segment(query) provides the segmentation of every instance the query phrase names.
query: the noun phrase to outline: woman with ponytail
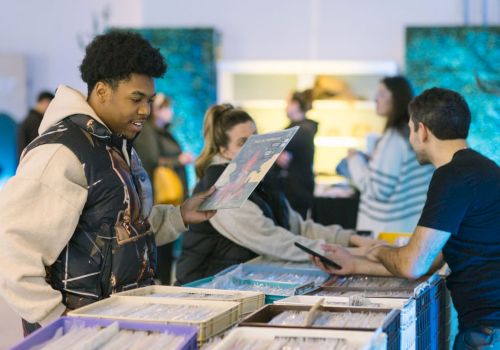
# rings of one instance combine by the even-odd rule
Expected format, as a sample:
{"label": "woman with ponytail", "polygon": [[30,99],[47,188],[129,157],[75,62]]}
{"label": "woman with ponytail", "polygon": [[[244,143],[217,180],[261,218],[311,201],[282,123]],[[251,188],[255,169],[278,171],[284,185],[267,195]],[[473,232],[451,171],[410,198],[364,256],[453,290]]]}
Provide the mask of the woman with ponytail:
{"label": "woman with ponytail", "polygon": [[[241,208],[220,210],[217,215],[205,223],[192,225],[184,235],[182,253],[177,265],[177,283],[183,284],[215,274],[232,265],[247,261],[261,255],[273,258],[294,261],[308,261],[308,255],[293,245],[297,241],[317,251],[322,251],[321,244],[326,243],[333,243],[345,246],[354,245],[368,245],[374,242],[370,239],[362,238],[354,234],[353,230],[345,230],[338,226],[322,226],[309,220],[304,221],[298,213],[292,210],[284,195],[279,189],[276,171],[272,168]],[[254,121],[248,113],[229,104],[222,104],[211,107],[206,113],[203,127],[204,147],[195,164],[199,181],[193,193],[201,192],[212,187],[229,163],[237,154],[248,138],[257,132]]]}

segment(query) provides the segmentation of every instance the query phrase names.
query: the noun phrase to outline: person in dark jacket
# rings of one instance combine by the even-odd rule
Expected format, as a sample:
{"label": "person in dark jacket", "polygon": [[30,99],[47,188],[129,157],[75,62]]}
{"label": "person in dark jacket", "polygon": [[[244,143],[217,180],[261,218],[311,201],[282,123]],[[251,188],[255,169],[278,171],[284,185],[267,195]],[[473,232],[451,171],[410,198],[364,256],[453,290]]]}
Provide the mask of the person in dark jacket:
{"label": "person in dark jacket", "polygon": [[21,124],[19,125],[17,135],[17,143],[18,159],[20,159],[22,152],[28,144],[32,141],[39,135],[38,130],[40,126],[43,116],[49,105],[54,96],[51,92],[46,91],[42,91],[38,96],[36,106],[30,110],[28,114]]}
{"label": "person in dark jacket", "polygon": [[[174,170],[179,177],[183,185],[183,193],[186,198],[188,194],[188,189],[185,165],[193,162],[194,158],[192,154],[186,152],[182,152],[181,147],[170,131],[170,126],[172,121],[173,113],[170,99],[160,92],[155,97],[153,102],[151,115],[147,122],[144,123],[143,129],[139,135],[134,141],[134,146],[149,177],[153,179],[154,170],[159,166],[165,166]],[[158,261],[157,278],[165,285],[171,284],[171,272],[173,261],[173,243],[169,243],[158,247]],[[162,204],[175,204],[173,203],[159,203]]]}
{"label": "person in dark jacket", "polygon": [[[296,241],[317,251],[321,251],[324,242],[346,246],[373,245],[373,240],[355,235],[353,230],[345,230],[338,225],[324,226],[309,220],[304,221],[300,215],[291,208],[285,196],[277,184],[276,170],[272,168],[241,208],[220,210],[216,216],[203,223],[190,225],[189,229],[184,235],[181,255],[176,268],[177,283],[182,284],[213,275],[232,265],[244,262],[261,255],[275,259],[302,262],[308,261],[308,255],[294,245]],[[194,194],[211,188],[250,136],[257,132],[255,124],[249,113],[228,104],[212,106],[206,113],[204,123],[204,148],[195,163],[197,174],[200,180],[195,188]]]}
{"label": "person in dark jacket", "polygon": [[158,93],[154,98],[150,119],[144,124],[143,129],[139,135],[134,141],[134,147],[137,151],[141,159],[142,164],[152,180],[154,171],[159,166],[165,166],[174,170],[182,181],[184,195],[186,198],[189,193],[185,166],[194,162],[194,156],[188,152],[183,152],[180,145],[171,132],[170,128],[173,116],[173,111],[170,99],[162,93]]}
{"label": "person in dark jacket", "polygon": [[156,268],[156,247],[172,241],[191,224],[199,223],[213,216],[216,212],[201,212],[196,209],[213,191],[189,199],[179,206],[163,205],[152,206],[151,184],[130,141],[136,137],[150,113],[150,106],[155,93],[155,78],[162,77],[166,70],[166,64],[160,52],[137,33],[113,31],[96,37],[88,46],[80,68],[82,79],[87,84],[88,96],[67,86],[60,85],[40,127],[41,135],[26,148],[16,173],[0,191],[0,242],[3,252],[0,256],[0,294],[8,304],[23,320],[25,335],[53,321],[70,310],[107,298],[113,293],[152,284]]}
{"label": "person in dark jacket", "polygon": [[311,94],[309,90],[302,92],[295,92],[291,94],[287,104],[287,115],[291,122],[287,128],[299,126],[299,130],[278,159],[277,163],[281,170],[282,183],[284,192],[292,207],[296,211],[305,219],[308,211],[312,205],[315,182],[314,180],[313,165],[315,149],[314,142],[314,137],[318,128],[318,123],[306,118],[306,112],[312,107],[311,102]]}

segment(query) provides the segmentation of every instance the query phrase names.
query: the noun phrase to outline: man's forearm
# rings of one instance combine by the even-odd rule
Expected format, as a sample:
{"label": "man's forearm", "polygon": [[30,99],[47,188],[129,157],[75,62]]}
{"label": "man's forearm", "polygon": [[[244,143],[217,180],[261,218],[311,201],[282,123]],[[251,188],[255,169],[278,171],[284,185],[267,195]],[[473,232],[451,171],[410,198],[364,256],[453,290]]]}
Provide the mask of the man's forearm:
{"label": "man's forearm", "polygon": [[431,255],[417,257],[416,254],[412,254],[408,246],[399,247],[381,246],[374,251],[376,257],[385,268],[395,276],[413,279],[417,279],[426,274],[428,271],[434,260]]}
{"label": "man's forearm", "polygon": [[441,251],[452,233],[419,226],[418,225],[408,244],[402,247],[379,246],[368,252],[368,258],[374,261],[378,261],[389,271],[396,276],[414,279],[417,279],[428,273],[433,271],[442,264],[442,255]]}
{"label": "man's forearm", "polygon": [[386,276],[393,276],[393,274],[383,265],[379,262],[375,262],[367,259],[363,257],[356,257],[355,270],[355,274],[362,275]]}
{"label": "man's forearm", "polygon": [[428,274],[432,274],[434,273],[443,267],[444,263],[442,252],[440,252],[437,256],[433,262],[431,267],[428,272]]}
{"label": "man's forearm", "polygon": [[408,277],[407,269],[409,261],[404,258],[404,247],[397,247],[381,246],[376,248],[375,255],[380,262],[391,274],[395,276]]}

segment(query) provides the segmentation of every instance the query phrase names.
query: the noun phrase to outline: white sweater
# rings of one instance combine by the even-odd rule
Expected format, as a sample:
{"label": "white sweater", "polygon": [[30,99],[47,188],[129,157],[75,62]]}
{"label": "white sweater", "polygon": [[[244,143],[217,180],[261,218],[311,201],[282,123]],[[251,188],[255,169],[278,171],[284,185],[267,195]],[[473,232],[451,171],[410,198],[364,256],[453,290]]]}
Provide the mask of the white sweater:
{"label": "white sweater", "polygon": [[368,164],[358,155],[348,158],[348,165],[352,180],[361,192],[361,196],[358,214],[357,225],[357,230],[371,230],[376,234],[383,232],[413,232],[420,216],[425,201],[428,187],[434,168],[430,165],[420,166],[408,140],[394,129],[389,129],[383,135],[376,148],[373,156]]}

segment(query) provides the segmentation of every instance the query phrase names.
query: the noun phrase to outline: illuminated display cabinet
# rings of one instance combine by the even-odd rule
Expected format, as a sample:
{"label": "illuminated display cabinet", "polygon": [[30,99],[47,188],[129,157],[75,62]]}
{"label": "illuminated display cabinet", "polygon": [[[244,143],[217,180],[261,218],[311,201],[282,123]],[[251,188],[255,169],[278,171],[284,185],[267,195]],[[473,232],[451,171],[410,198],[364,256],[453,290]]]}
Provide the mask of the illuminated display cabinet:
{"label": "illuminated display cabinet", "polygon": [[312,109],[308,113],[309,118],[319,122],[319,128],[315,138],[316,152],[314,170],[319,181],[323,180],[332,181],[336,164],[346,155],[349,148],[366,149],[366,137],[370,134],[378,134],[382,132],[385,120],[375,114],[374,96],[378,82],[385,76],[397,75],[397,66],[394,62],[348,61],[220,61],[218,65],[218,102],[230,102],[247,110],[256,121],[259,133],[283,129],[289,122],[286,116],[286,99],[291,91],[313,88],[316,95],[326,90],[328,97],[314,100]]}

